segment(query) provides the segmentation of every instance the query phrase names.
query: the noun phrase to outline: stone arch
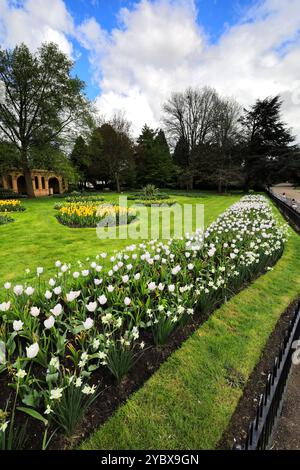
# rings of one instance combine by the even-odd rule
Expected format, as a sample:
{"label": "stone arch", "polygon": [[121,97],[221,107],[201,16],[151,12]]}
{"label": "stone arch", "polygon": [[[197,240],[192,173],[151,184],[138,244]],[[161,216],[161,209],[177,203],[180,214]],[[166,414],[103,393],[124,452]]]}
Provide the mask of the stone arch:
{"label": "stone arch", "polygon": [[51,194],[59,194],[60,192],[60,187],[58,178],[54,177],[50,177],[48,182],[49,188],[50,195]]}
{"label": "stone arch", "polygon": [[24,175],[20,175],[17,179],[17,185],[18,193],[21,194],[27,194],[27,190],[25,177]]}

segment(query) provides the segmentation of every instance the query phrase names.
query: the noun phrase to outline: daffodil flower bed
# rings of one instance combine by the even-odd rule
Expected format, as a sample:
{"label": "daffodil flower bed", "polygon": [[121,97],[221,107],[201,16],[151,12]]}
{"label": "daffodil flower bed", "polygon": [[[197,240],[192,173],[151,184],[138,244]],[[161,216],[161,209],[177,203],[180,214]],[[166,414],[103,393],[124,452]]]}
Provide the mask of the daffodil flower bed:
{"label": "daffodil flower bed", "polygon": [[102,223],[106,224],[108,226],[113,226],[125,223],[130,223],[136,218],[136,214],[134,210],[129,208],[108,204],[96,204],[92,202],[86,203],[76,202],[78,203],[69,203],[60,208],[57,216],[56,216],[60,223],[72,227],[97,227],[97,224]]}
{"label": "daffodil flower bed", "polygon": [[[164,346],[175,331],[200,317],[206,318],[207,314],[259,274],[273,265],[281,256],[287,236],[287,226],[279,226],[273,216],[268,202],[263,196],[249,196],[243,198],[220,216],[204,233],[199,230],[193,235],[178,240],[160,241],[155,240],[131,246],[111,257],[109,268],[103,269],[100,262],[107,256],[103,252],[85,267],[81,262],[76,267],[56,262],[57,274],[49,280],[44,280],[43,268],[38,268],[36,282],[32,285],[13,285],[6,283],[0,294],[0,312],[2,323],[0,330],[0,348],[3,352],[0,362],[0,373],[5,374],[7,384],[16,391],[16,409],[44,422],[47,431],[58,427],[61,432],[71,435],[83,414],[113,377],[116,383],[120,383],[145,352],[152,348]],[[11,408],[4,412],[2,426],[0,421],[0,442],[5,442],[7,430],[15,415]],[[100,397],[96,407],[102,407]]]}
{"label": "daffodil flower bed", "polygon": [[0,212],[20,212],[25,210],[25,208],[21,205],[21,201],[20,200],[12,199],[9,199],[5,200],[0,200]]}

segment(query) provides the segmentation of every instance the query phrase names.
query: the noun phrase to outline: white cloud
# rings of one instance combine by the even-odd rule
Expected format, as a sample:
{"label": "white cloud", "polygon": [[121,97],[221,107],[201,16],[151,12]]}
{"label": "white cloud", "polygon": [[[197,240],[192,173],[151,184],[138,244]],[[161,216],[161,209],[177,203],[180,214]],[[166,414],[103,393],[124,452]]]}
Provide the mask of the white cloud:
{"label": "white cloud", "polygon": [[[248,9],[239,23],[226,29],[217,44],[211,44],[204,30],[200,27],[202,10],[196,11],[194,0],[142,0],[120,10],[118,27],[109,33],[93,18],[88,18],[79,25],[74,25],[74,21],[67,9],[63,0],[51,0],[51,8],[45,8],[45,0],[0,0],[0,44],[5,47],[11,47],[24,40],[33,50],[46,40],[55,40],[65,52],[74,56],[74,40],[88,51],[94,81],[99,84],[100,92],[96,102],[101,114],[109,115],[117,109],[125,110],[131,120],[137,133],[146,121],[153,126],[159,125],[162,105],[172,91],[184,90],[188,86],[213,86],[222,94],[233,96],[243,105],[248,106],[258,98],[281,93],[285,100],[284,117],[300,138],[300,15],[299,0],[267,0],[253,1],[253,7]],[[104,1],[98,4],[105,6]]]}
{"label": "white cloud", "polygon": [[[197,12],[192,0],[143,0],[130,10],[126,9],[121,10],[119,17],[121,23],[118,29],[113,30],[100,54],[93,57],[94,68],[98,68],[99,83],[102,91],[96,102],[101,112],[109,114],[110,110],[119,106],[127,111],[134,123],[137,132],[140,128],[141,124],[149,118],[152,123],[159,124],[162,104],[172,91],[181,90],[190,85],[195,86],[211,85],[215,87],[220,93],[236,97],[243,105],[248,106],[258,98],[280,93],[287,99],[284,109],[284,116],[290,126],[294,128],[300,139],[300,107],[292,98],[295,94],[295,87],[299,87],[300,65],[300,15],[299,0],[265,0],[249,10],[240,23],[227,29],[216,45],[210,45],[204,31],[197,25],[197,13],[201,24],[201,10]],[[95,50],[90,43],[89,48]]]}
{"label": "white cloud", "polygon": [[73,49],[71,41],[68,39],[68,35],[73,34],[74,28],[72,17],[67,10],[63,0],[51,0],[51,5],[46,6],[44,0],[24,0],[16,2],[8,0],[0,0],[0,42],[2,47],[12,47],[24,41],[33,51],[45,41],[54,41],[60,46],[61,50],[71,56]]}

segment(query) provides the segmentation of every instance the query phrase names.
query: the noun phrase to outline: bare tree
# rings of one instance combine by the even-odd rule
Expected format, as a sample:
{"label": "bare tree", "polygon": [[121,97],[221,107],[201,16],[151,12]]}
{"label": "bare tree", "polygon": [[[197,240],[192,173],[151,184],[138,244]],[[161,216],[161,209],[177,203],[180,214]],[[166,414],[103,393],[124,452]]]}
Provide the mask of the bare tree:
{"label": "bare tree", "polygon": [[192,189],[193,187],[197,164],[194,160],[195,149],[207,143],[211,140],[215,123],[215,108],[219,99],[215,90],[209,87],[205,87],[201,89],[188,88],[186,91],[179,93],[173,93],[169,100],[163,105],[164,115],[163,122],[171,144],[175,145],[179,140],[183,140],[188,148],[187,163],[186,168],[182,171],[182,175],[186,183],[188,189]]}
{"label": "bare tree", "polygon": [[163,105],[164,116],[163,120],[166,131],[170,139],[175,142],[182,138],[184,138],[188,144],[191,152],[197,145],[205,143],[210,138],[214,123],[214,112],[215,106],[218,100],[218,96],[215,90],[209,87],[205,87],[201,89],[188,88],[185,92],[177,93],[173,93],[169,100]]}

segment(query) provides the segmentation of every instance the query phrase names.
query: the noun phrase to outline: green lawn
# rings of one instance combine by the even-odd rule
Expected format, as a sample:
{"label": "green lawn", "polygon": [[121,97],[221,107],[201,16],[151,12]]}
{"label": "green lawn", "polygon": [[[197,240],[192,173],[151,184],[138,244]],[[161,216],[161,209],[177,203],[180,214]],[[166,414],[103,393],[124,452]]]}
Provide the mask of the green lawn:
{"label": "green lawn", "polygon": [[300,238],[293,231],[282,256],[272,271],[262,276],[246,289],[234,297],[213,314],[206,323],[187,340],[132,397],[97,431],[80,447],[83,449],[112,449],[116,450],[133,449],[186,449],[214,449],[228,425],[248,378],[259,360],[262,351],[282,312],[300,294]]}
{"label": "green lawn", "polygon": [[[62,199],[44,198],[30,200],[24,200],[25,212],[11,214],[16,222],[6,225],[0,226],[0,244],[1,250],[0,281],[1,285],[5,280],[20,281],[24,280],[26,267],[32,270],[30,276],[34,274],[37,266],[42,266],[50,271],[57,259],[67,263],[85,259],[87,257],[94,257],[100,252],[105,251],[109,253],[131,244],[133,240],[101,240],[97,238],[96,229],[76,229],[63,226],[56,221],[54,206],[55,202],[62,202]],[[211,223],[213,219],[238,199],[239,195],[221,197],[213,193],[205,193],[202,198],[195,194],[191,197],[177,196],[176,200],[181,204],[204,204],[205,210],[205,225]],[[116,200],[118,196],[114,194],[108,194],[105,199],[109,201]]]}

